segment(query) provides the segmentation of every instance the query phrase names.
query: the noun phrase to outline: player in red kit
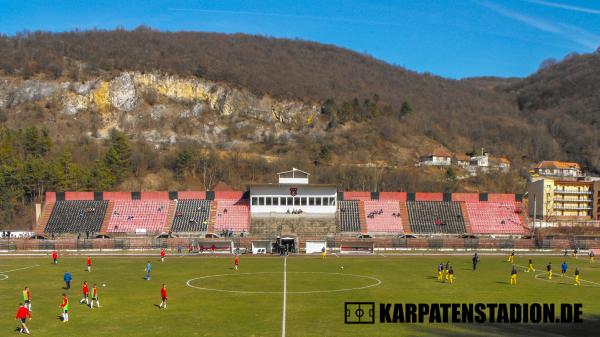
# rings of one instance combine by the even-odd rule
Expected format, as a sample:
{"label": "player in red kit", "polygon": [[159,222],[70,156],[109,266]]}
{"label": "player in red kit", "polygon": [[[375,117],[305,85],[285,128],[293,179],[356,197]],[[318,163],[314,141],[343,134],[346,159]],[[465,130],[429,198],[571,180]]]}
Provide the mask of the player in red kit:
{"label": "player in red kit", "polygon": [[164,249],[161,249],[160,255],[161,257],[161,263],[164,263],[165,256],[166,254]]}
{"label": "player in red kit", "polygon": [[236,255],[234,259],[234,269],[237,273],[238,269],[239,261],[239,256]]}
{"label": "player in red kit", "polygon": [[165,284],[162,284],[161,293],[161,303],[159,306],[159,308],[167,308],[167,295],[166,288]]}
{"label": "player in red kit", "polygon": [[57,264],[58,262],[58,255],[57,251],[53,251],[52,254],[53,264]]}
{"label": "player in red kit", "polygon": [[88,272],[91,272],[92,262],[91,258],[88,256],[86,261],[87,269]]}
{"label": "player in red kit", "polygon": [[67,296],[64,292],[63,295],[62,293],[63,297],[61,304],[59,306],[63,311],[63,313],[61,315],[63,322],[67,322],[69,319],[68,315],[69,307],[69,301]]}
{"label": "player in red kit", "polygon": [[24,333],[29,334],[29,331],[27,326],[26,325],[26,321],[28,317],[31,321],[31,315],[29,310],[22,304],[20,304],[19,308],[16,314],[15,319],[19,320],[21,324],[20,333]]}
{"label": "player in red kit", "polygon": [[81,300],[80,301],[81,304],[86,303],[86,305],[89,305],[89,287],[87,281],[84,281],[83,284],[82,288],[83,296]]}

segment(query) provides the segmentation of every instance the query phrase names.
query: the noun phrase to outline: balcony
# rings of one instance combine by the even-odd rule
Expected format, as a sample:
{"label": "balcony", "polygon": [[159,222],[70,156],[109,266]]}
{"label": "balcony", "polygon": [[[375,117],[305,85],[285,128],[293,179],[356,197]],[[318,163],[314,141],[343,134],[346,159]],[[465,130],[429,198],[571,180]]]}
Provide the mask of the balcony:
{"label": "balcony", "polygon": [[554,209],[559,210],[591,210],[594,208],[591,206],[564,206],[554,205]]}
{"label": "balcony", "polygon": [[589,203],[593,202],[593,199],[568,199],[557,197],[553,198],[554,203],[555,202],[578,202],[585,203],[589,202]]}
{"label": "balcony", "polygon": [[562,194],[581,195],[591,195],[594,193],[591,191],[579,191],[561,190],[555,189],[554,192],[556,194]]}

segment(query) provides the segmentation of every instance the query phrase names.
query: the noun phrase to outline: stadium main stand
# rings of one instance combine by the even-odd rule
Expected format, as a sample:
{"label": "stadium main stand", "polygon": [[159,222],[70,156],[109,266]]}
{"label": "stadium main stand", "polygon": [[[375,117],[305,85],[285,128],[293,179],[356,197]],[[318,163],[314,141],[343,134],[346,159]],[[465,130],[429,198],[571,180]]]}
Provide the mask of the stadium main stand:
{"label": "stadium main stand", "polygon": [[398,201],[387,200],[383,201],[374,201],[365,201],[364,204],[365,209],[367,230],[371,233],[400,233],[403,231],[399,203]]}
{"label": "stadium main stand", "polygon": [[468,213],[471,225],[472,232],[476,234],[526,234],[526,230],[522,222],[519,214],[520,210],[520,203],[504,201],[506,202],[465,202],[466,208]]}
{"label": "stadium main stand", "polygon": [[97,232],[100,230],[109,201],[81,200],[70,200],[68,201],[56,201],[44,232],[49,233],[72,233]]}
{"label": "stadium main stand", "polygon": [[407,205],[412,233],[424,233],[435,234],[433,233],[461,234],[466,232],[464,220],[459,203],[455,202],[433,201],[407,201]]}
{"label": "stadium main stand", "polygon": [[116,200],[114,206],[106,232],[121,232],[130,233],[140,229],[145,229],[148,233],[162,232],[166,226],[169,207],[169,200],[162,201],[156,200]]}
{"label": "stadium main stand", "polygon": [[208,221],[210,214],[211,204],[211,200],[203,200],[190,199],[186,200],[178,200],[173,221],[171,228],[171,231],[176,232],[206,232],[208,228],[207,227]]}
{"label": "stadium main stand", "polygon": [[338,207],[339,231],[344,232],[360,232],[359,206],[358,201],[350,200],[344,200],[342,201],[338,201]]}
{"label": "stadium main stand", "polygon": [[230,230],[237,232],[245,231],[248,232],[250,228],[250,206],[247,200],[220,200],[216,201],[217,205],[215,224],[215,231]]}

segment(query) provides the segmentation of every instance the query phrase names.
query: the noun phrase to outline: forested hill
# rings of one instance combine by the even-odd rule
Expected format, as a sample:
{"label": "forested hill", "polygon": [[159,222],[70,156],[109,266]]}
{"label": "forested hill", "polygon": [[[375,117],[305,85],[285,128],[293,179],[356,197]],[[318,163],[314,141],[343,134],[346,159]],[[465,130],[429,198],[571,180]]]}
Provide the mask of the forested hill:
{"label": "forested hill", "polygon": [[[537,73],[525,79],[482,78],[453,80],[407,70],[343,48],[304,41],[254,36],[191,32],[160,32],[143,27],[130,31],[79,31],[63,33],[39,32],[0,37],[0,184],[2,224],[16,220],[44,190],[151,189],[211,189],[220,179],[237,188],[244,188],[246,183],[272,181],[274,172],[294,166],[312,171],[315,182],[339,183],[340,189],[521,192],[527,168],[540,159],[579,160],[591,171],[600,172],[600,147],[598,134],[600,55],[573,55],[561,62],[548,63]],[[416,158],[440,146],[456,153],[472,153],[483,147],[493,155],[509,157],[514,168],[511,174],[499,178],[494,176],[463,179],[464,172],[422,170],[414,168]]]}

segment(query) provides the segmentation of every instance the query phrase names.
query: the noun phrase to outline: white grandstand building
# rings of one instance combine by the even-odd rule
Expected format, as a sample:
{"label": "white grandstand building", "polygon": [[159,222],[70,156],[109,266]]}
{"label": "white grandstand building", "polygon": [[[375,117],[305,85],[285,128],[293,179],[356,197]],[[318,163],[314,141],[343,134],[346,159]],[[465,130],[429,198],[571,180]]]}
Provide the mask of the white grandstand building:
{"label": "white grandstand building", "polygon": [[309,184],[309,179],[310,173],[294,168],[292,170],[278,173],[278,183],[266,184],[254,184],[249,186],[250,194],[251,215],[295,214],[312,215],[327,215],[334,216],[336,212],[336,206],[337,186],[332,184]]}

